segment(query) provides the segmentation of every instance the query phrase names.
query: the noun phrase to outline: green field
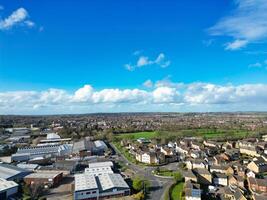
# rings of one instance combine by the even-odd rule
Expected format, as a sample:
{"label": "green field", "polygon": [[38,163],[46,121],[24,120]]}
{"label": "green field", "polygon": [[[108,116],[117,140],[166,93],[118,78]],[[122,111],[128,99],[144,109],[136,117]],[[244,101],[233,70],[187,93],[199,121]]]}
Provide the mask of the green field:
{"label": "green field", "polygon": [[141,138],[150,139],[155,138],[160,135],[159,134],[159,133],[154,131],[152,132],[145,132],[129,133],[121,134],[117,134],[115,137],[119,139],[132,139],[137,140],[135,139]]}
{"label": "green field", "polygon": [[182,182],[177,183],[172,189],[171,192],[171,200],[180,200],[182,199],[182,195],[184,183]]}
{"label": "green field", "polygon": [[117,140],[126,139],[135,140],[139,138],[152,139],[154,138],[159,139],[165,138],[168,139],[175,139],[178,137],[200,137],[210,139],[218,139],[227,138],[236,139],[243,138],[249,136],[251,136],[255,134],[255,132],[243,130],[227,129],[186,129],[188,130],[167,131],[162,131],[142,132],[133,133],[117,134],[115,136]]}
{"label": "green field", "polygon": [[159,171],[155,171],[155,174],[161,176],[175,177],[176,176],[180,174],[178,171],[174,171],[166,169],[160,169]]}
{"label": "green field", "polygon": [[130,154],[127,149],[122,147],[119,142],[113,142],[114,145],[120,152],[121,153],[124,155],[127,160],[133,163],[136,163],[136,159],[133,157],[134,156]]}

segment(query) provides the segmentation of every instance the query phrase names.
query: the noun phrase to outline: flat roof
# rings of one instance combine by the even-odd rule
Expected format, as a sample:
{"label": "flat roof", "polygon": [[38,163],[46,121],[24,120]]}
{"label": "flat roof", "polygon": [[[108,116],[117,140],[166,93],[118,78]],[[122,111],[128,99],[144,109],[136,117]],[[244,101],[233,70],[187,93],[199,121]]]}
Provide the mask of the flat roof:
{"label": "flat roof", "polygon": [[90,168],[94,168],[109,167],[113,167],[113,162],[109,161],[105,161],[107,162],[99,162],[89,163],[88,166]]}
{"label": "flat roof", "polygon": [[48,171],[39,171],[34,173],[33,173],[26,176],[25,178],[36,178],[34,179],[42,178],[49,179],[53,178],[52,179],[56,177],[57,176],[63,172]]}
{"label": "flat roof", "polygon": [[0,178],[0,191],[4,191],[10,189],[14,187],[18,187],[18,184],[16,182],[12,181],[8,181],[2,178]]}
{"label": "flat roof", "polygon": [[111,173],[113,173],[113,171],[110,166],[105,166],[103,167],[97,167],[85,168],[85,173],[88,173],[96,176],[97,175]]}
{"label": "flat roof", "polygon": [[4,164],[0,164],[0,178],[7,179],[8,179],[21,173],[27,172],[31,172],[28,170],[26,170],[13,165]]}

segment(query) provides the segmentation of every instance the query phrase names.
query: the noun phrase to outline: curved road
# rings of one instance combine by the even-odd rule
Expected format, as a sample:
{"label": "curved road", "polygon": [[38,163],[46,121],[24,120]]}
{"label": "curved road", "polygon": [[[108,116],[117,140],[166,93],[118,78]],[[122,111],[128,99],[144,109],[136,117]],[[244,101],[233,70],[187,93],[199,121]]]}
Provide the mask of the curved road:
{"label": "curved road", "polygon": [[151,186],[149,194],[149,199],[156,200],[164,200],[164,197],[165,191],[172,183],[172,179],[162,178],[152,175],[152,171],[157,167],[143,167],[135,164],[127,160],[127,158],[122,154],[120,152],[113,144],[110,144],[110,145],[116,153],[118,155],[120,155],[120,160],[127,164],[127,167],[134,171],[135,173],[143,176],[151,182]]}

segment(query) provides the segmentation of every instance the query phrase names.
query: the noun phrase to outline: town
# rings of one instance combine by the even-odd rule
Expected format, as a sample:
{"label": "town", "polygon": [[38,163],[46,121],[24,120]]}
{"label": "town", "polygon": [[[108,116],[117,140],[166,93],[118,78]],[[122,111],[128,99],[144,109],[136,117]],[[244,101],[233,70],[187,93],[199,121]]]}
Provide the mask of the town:
{"label": "town", "polygon": [[[1,116],[1,132],[0,199],[73,199],[77,200],[100,199],[158,199],[162,200],[173,199],[199,200],[204,199],[267,199],[267,147],[266,116],[262,114],[207,114],[184,115],[152,114],[125,115],[99,116],[72,116],[62,118],[48,117],[42,119],[42,125],[38,127],[39,117],[19,117],[5,116]],[[215,116],[220,122],[215,120],[214,127],[219,124],[216,129],[208,129],[206,123],[200,124],[197,129],[194,125],[191,129],[186,121],[196,124],[200,118],[203,123],[212,117]],[[90,131],[86,134],[81,135],[82,129],[77,125],[77,121],[81,124],[91,126]],[[114,117],[113,131],[101,130],[98,125],[111,124]],[[155,125],[154,118],[161,124],[154,127],[145,122],[149,118],[150,123]],[[188,125],[182,124],[173,126],[173,121],[183,121]],[[124,122],[126,117],[128,126],[123,129],[119,124]],[[138,117],[142,123],[137,130],[135,123]],[[165,118],[171,118],[170,123],[162,125]],[[229,128],[230,123],[236,125]],[[178,131],[170,131],[176,127]],[[228,120],[230,115],[232,120]],[[70,127],[73,132],[69,131]]]}

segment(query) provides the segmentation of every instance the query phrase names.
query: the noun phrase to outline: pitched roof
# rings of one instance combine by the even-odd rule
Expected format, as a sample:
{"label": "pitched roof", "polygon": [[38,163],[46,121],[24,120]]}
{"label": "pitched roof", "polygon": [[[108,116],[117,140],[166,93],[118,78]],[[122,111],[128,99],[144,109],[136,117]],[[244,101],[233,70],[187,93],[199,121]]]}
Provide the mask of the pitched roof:
{"label": "pitched roof", "polygon": [[129,188],[129,187],[120,174],[102,174],[98,176],[98,177],[101,187],[102,190],[107,190],[113,188]]}

